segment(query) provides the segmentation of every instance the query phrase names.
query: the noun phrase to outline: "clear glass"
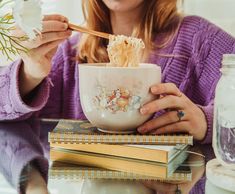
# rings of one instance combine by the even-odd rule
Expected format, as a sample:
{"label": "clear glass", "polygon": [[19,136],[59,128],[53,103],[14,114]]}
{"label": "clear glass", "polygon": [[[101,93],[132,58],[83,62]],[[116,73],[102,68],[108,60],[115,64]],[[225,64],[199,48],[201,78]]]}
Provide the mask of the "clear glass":
{"label": "clear glass", "polygon": [[235,55],[231,56],[225,55],[223,62],[223,66],[221,70],[222,76],[218,83],[216,90],[215,100],[214,105],[214,116],[213,147],[217,158],[219,162],[223,165],[235,170]]}

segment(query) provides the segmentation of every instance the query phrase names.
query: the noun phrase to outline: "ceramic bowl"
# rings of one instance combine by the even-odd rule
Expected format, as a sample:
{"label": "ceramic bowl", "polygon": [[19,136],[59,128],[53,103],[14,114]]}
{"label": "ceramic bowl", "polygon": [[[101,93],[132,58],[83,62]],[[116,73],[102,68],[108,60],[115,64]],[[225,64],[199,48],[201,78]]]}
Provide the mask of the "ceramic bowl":
{"label": "ceramic bowl", "polygon": [[110,133],[132,133],[139,126],[149,119],[153,115],[141,115],[139,111],[141,106],[150,101],[154,100],[157,97],[150,93],[150,87],[161,82],[161,70],[159,66],[152,64],[143,63],[138,67],[131,67],[127,68],[119,67],[110,67],[98,62],[97,64],[82,64],[78,65],[79,71],[79,88],[81,105],[85,115],[90,122],[101,130]]}

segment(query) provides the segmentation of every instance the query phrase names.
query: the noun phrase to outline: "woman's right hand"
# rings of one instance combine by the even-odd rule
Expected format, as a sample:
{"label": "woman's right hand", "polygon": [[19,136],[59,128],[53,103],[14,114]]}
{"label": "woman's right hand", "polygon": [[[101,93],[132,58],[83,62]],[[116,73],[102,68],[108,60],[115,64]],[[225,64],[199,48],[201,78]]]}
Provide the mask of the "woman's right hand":
{"label": "woman's right hand", "polygon": [[[72,32],[68,28],[68,19],[63,16],[59,15],[46,15],[43,20],[43,29],[41,35],[37,35],[36,39],[32,40],[24,41],[23,45],[30,50],[26,53],[20,53],[23,61],[20,72],[20,93],[22,97],[24,97],[40,84],[41,81],[50,73],[51,67],[51,62],[52,58],[56,52],[58,45],[70,36]],[[19,29],[15,32],[18,36],[24,34]]]}

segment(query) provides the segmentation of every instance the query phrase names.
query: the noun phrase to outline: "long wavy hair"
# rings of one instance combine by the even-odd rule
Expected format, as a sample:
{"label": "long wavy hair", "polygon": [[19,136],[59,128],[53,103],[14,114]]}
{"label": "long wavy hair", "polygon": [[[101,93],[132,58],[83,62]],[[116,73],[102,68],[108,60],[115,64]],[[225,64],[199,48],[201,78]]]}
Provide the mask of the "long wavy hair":
{"label": "long wavy hair", "polygon": [[[150,53],[152,51],[166,47],[170,42],[173,39],[174,35],[177,31],[181,21],[181,16],[177,10],[177,0],[144,0],[143,10],[143,14],[141,18],[139,23],[133,30],[132,36],[140,38],[144,41],[146,46],[146,50]],[[108,33],[112,33],[112,28],[110,18],[110,12],[106,5],[104,4],[102,0],[82,0],[82,5],[85,22],[86,27],[90,29]],[[109,62],[107,51],[108,40],[101,38],[85,34],[82,34],[79,42],[78,49],[78,55],[77,57],[80,62],[86,63],[105,62]],[[165,35],[161,42],[156,45],[154,40],[158,34]]]}

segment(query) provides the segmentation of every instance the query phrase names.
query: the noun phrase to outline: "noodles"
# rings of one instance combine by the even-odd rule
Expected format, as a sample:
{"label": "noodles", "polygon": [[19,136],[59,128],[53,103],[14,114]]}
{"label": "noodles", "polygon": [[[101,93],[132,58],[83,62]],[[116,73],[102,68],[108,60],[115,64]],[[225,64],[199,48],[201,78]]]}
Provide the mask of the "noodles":
{"label": "noodles", "polygon": [[141,52],[145,47],[144,42],[140,39],[119,35],[117,36],[110,36],[109,44],[107,49],[110,62],[107,66],[122,67],[138,67],[140,62]]}

